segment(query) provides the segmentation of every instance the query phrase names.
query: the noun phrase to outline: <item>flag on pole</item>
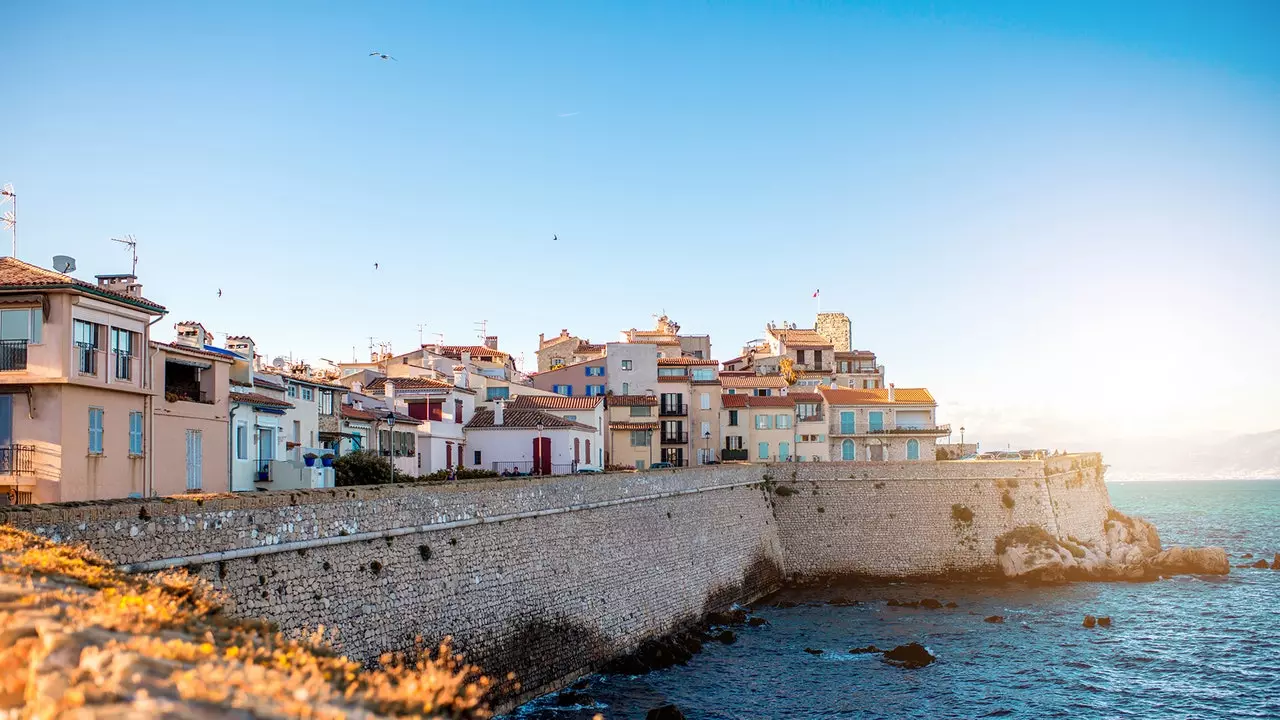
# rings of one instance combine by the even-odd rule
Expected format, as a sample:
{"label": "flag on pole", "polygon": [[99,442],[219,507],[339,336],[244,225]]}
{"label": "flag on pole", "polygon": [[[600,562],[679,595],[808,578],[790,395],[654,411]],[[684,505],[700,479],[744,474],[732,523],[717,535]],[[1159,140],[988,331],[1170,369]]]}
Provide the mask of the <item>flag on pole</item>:
{"label": "flag on pole", "polygon": [[819,296],[819,290],[815,290],[812,297],[814,298],[818,298]]}

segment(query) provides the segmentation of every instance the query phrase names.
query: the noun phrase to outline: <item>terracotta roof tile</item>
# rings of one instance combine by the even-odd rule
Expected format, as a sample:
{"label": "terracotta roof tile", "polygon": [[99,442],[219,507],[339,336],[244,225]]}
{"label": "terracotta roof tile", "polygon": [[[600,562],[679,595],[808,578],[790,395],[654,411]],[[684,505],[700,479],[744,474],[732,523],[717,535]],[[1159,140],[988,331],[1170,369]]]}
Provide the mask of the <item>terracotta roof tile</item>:
{"label": "terracotta roof tile", "polygon": [[895,388],[895,399],[891,402],[888,398],[888,388],[866,389],[832,388],[820,388],[820,392],[829,405],[878,405],[919,404],[936,405],[936,401],[926,388]]}
{"label": "terracotta roof tile", "polygon": [[874,359],[876,356],[873,351],[861,350],[853,350],[849,351],[836,351],[834,356],[838,359]]}
{"label": "terracotta roof tile", "polygon": [[779,375],[729,375],[722,373],[720,377],[721,385],[726,388],[783,388],[788,387],[787,380]]}
{"label": "terracotta roof tile", "polygon": [[134,297],[110,290],[68,275],[27,263],[12,257],[0,257],[0,289],[29,288],[61,288],[72,289],[152,311],[164,313],[165,307],[144,298]]}
{"label": "terracotta roof tile", "polygon": [[560,396],[518,395],[506,404],[507,409],[570,410],[592,410],[599,406],[604,400],[604,396],[582,396],[574,397]]}
{"label": "terracotta roof tile", "polygon": [[432,352],[454,358],[460,358],[462,352],[469,352],[473,360],[478,356],[491,356],[508,357],[509,353],[482,345],[478,346],[427,345],[423,347]]}
{"label": "terracotta roof tile", "polygon": [[769,332],[784,344],[796,347],[809,347],[824,348],[833,346],[832,342],[820,334],[814,329],[801,329],[774,329]]}
{"label": "terracotta roof tile", "polygon": [[287,389],[285,385],[282,381],[277,381],[275,376],[269,376],[264,373],[259,373],[255,372],[253,376],[254,385],[283,391]]}
{"label": "terracotta roof tile", "polygon": [[454,385],[450,382],[424,377],[405,377],[393,378],[379,377],[369,382],[364,389],[372,393],[382,393],[388,378],[397,390],[439,389],[454,390]]}
{"label": "terracotta roof tile", "polygon": [[595,432],[597,428],[578,422],[570,421],[542,410],[506,408],[504,412],[503,426],[494,426],[494,411],[486,409],[478,409],[465,426],[466,430],[490,429],[497,427],[528,429],[533,429],[540,423],[547,429],[574,429]]}
{"label": "terracotta roof tile", "polygon": [[648,395],[611,395],[606,397],[607,406],[612,407],[637,406],[656,406],[660,403],[656,396]]}
{"label": "terracotta roof tile", "polygon": [[[359,409],[349,404],[342,404],[341,411],[342,417],[355,420],[372,421],[384,421],[389,413],[385,407],[380,407],[368,409]],[[422,421],[398,411],[394,413],[397,424],[420,425]]]}
{"label": "terracotta roof tile", "polygon": [[768,407],[772,408],[793,407],[796,402],[789,396],[766,396],[762,397],[749,395],[723,395],[721,398],[722,406],[729,409],[759,407]]}
{"label": "terracotta roof tile", "polygon": [[623,431],[650,430],[656,430],[659,426],[659,422],[613,422],[609,423],[609,429]]}
{"label": "terracotta roof tile", "polygon": [[806,392],[791,392],[786,396],[796,403],[819,403],[823,402],[823,396],[817,392],[810,393]]}
{"label": "terracotta roof tile", "polygon": [[294,407],[293,404],[281,399],[275,398],[258,393],[252,393],[230,392],[229,397],[232,402],[278,408],[289,408]]}
{"label": "terracotta roof tile", "polygon": [[703,359],[688,357],[681,357],[677,358],[657,358],[657,366],[719,366],[718,361],[709,359]]}
{"label": "terracotta roof tile", "polygon": [[225,354],[192,347],[173,342],[165,343],[155,341],[151,341],[151,345],[165,350],[170,350],[208,357],[228,362],[234,362],[233,358]]}

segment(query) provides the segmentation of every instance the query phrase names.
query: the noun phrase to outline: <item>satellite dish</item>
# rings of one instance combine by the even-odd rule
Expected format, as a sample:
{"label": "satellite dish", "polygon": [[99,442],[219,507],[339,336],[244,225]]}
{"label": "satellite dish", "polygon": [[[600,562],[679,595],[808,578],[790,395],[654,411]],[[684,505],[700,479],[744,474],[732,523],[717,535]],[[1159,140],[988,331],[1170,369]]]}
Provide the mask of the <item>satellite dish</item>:
{"label": "satellite dish", "polygon": [[57,255],[53,257],[53,265],[55,270],[60,273],[69,273],[76,270],[76,264],[75,259],[69,256],[61,255]]}

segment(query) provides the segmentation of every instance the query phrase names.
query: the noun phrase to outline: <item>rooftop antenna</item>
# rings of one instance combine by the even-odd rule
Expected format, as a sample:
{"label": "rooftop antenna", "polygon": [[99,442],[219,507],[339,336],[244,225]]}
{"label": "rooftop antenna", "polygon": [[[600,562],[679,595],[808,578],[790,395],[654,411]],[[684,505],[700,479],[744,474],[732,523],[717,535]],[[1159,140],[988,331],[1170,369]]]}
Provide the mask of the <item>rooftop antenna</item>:
{"label": "rooftop antenna", "polygon": [[419,347],[424,346],[423,337],[425,326],[426,325],[422,323],[418,323],[416,326],[418,331],[419,337]]}
{"label": "rooftop antenna", "polygon": [[133,235],[127,234],[124,239],[115,238],[111,238],[112,241],[120,243],[128,247],[131,252],[132,256],[131,275],[136,276],[137,252],[137,242]]}
{"label": "rooftop antenna", "polygon": [[487,320],[482,320],[472,324],[477,331],[479,336],[483,341],[487,336]]}
{"label": "rooftop antenna", "polygon": [[17,258],[17,221],[16,217],[17,209],[17,198],[11,183],[5,183],[2,190],[0,188],[0,207],[7,203],[12,203],[12,209],[4,212],[0,217],[0,221],[5,227],[11,231],[12,237],[12,257]]}

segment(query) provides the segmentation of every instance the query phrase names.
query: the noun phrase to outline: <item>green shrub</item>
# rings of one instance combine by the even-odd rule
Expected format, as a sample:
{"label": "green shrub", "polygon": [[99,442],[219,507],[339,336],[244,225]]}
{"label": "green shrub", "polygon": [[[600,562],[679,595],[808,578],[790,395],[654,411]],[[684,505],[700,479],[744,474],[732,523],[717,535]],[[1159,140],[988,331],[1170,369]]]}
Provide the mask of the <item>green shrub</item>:
{"label": "green shrub", "polygon": [[342,487],[364,485],[386,484],[394,482],[406,482],[415,478],[397,470],[392,478],[392,468],[389,460],[371,451],[359,451],[338,457],[334,462],[335,486]]}
{"label": "green shrub", "polygon": [[[458,480],[476,479],[495,478],[500,477],[500,474],[492,470],[480,468],[473,468],[463,467],[453,469]],[[440,470],[429,474],[418,476],[418,481],[426,481],[435,482],[448,480],[450,470]]]}

